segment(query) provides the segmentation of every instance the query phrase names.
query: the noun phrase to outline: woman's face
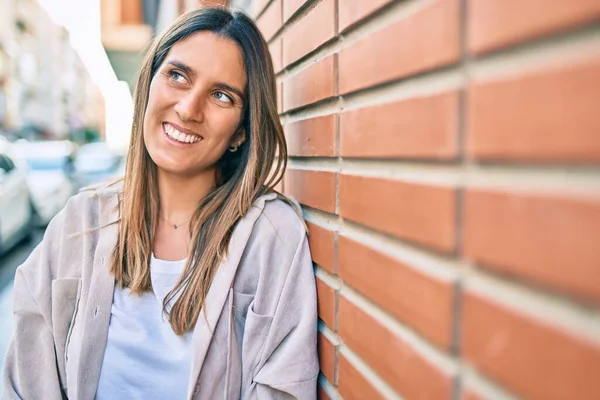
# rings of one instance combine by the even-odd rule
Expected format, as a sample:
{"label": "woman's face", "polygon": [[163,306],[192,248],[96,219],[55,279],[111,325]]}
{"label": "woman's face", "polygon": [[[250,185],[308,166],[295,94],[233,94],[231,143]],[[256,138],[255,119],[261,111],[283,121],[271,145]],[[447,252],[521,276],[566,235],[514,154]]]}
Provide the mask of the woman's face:
{"label": "woman's face", "polygon": [[213,168],[229,146],[236,145],[245,140],[245,133],[238,130],[243,110],[247,80],[242,52],[234,41],[204,30],[174,44],[164,61],[152,79],[143,125],[144,142],[149,155],[160,169],[168,172],[187,175],[194,175],[202,171]]}

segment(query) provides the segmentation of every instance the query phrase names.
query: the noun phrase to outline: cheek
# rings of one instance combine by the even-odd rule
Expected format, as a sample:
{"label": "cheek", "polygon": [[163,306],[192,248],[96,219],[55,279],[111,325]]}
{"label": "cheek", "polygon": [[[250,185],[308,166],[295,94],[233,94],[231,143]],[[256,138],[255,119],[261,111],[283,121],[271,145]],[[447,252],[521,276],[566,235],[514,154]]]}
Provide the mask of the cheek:
{"label": "cheek", "polygon": [[213,121],[218,134],[219,140],[225,142],[229,145],[229,142],[237,132],[239,125],[241,116],[239,112],[235,112],[232,110],[227,110],[227,112],[221,112],[216,114]]}
{"label": "cheek", "polygon": [[158,121],[160,122],[161,106],[165,101],[160,94],[160,90],[156,90],[155,85],[151,85],[148,97],[148,101],[146,107],[143,122],[144,133],[144,137],[157,129]]}
{"label": "cheek", "polygon": [[156,91],[153,84],[152,86],[151,84],[150,90],[148,95],[148,99],[146,107],[145,115],[145,119],[149,119],[149,116],[151,120],[151,118],[154,114],[160,101],[159,95],[160,91]]}

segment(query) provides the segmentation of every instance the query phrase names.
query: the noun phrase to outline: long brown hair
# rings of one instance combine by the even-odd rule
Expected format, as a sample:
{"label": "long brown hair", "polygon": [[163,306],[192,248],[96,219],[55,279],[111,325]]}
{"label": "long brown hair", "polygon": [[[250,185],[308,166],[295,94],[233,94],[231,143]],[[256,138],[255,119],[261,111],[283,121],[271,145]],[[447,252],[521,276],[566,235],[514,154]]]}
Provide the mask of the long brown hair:
{"label": "long brown hair", "polygon": [[[180,335],[193,330],[216,271],[224,259],[235,224],[246,213],[257,198],[273,189],[281,179],[286,168],[287,148],[276,105],[276,85],[272,63],[266,42],[253,22],[245,14],[220,7],[200,9],[183,15],[165,32],[152,43],[143,62],[134,95],[134,119],[120,206],[119,238],[112,257],[110,269],[120,287],[128,287],[132,293],[139,294],[151,290],[150,261],[159,212],[157,168],[145,148],[142,129],[152,79],[174,44],[200,31],[210,31],[236,42],[244,57],[248,85],[246,105],[239,126],[246,131],[246,140],[237,152],[226,152],[218,163],[218,184],[199,204],[190,223],[191,249],[185,268],[177,284],[164,300],[163,306],[174,332]],[[177,297],[175,304],[169,304]]]}

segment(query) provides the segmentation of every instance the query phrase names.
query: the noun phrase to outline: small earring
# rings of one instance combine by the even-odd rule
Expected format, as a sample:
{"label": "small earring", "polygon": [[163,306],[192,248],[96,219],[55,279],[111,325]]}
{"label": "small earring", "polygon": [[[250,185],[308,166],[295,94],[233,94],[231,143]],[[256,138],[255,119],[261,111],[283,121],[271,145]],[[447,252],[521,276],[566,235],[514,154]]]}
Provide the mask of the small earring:
{"label": "small earring", "polygon": [[240,145],[239,144],[235,146],[230,146],[229,149],[229,151],[233,153],[237,151],[238,151]]}

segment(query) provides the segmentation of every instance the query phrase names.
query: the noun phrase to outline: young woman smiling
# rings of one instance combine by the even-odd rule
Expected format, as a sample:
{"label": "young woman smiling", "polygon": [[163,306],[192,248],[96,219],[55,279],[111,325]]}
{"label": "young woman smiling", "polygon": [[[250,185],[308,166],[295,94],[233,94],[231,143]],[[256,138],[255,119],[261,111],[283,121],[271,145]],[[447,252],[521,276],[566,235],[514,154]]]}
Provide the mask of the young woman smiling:
{"label": "young woman smiling", "polygon": [[316,383],[319,369],[316,346],[317,320],[315,280],[303,221],[292,203],[273,190],[285,171],[286,145],[276,108],[275,78],[268,48],[253,22],[245,15],[222,8],[208,8],[181,16],[149,49],[136,87],[133,130],[124,181],[107,186],[90,188],[73,197],[62,212],[50,223],[42,242],[16,273],[14,288],[15,334],[7,355],[3,377],[4,399],[229,399],[316,398]]}

